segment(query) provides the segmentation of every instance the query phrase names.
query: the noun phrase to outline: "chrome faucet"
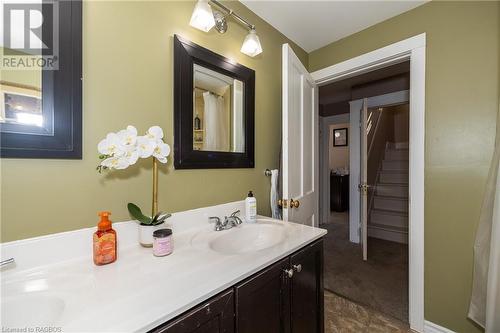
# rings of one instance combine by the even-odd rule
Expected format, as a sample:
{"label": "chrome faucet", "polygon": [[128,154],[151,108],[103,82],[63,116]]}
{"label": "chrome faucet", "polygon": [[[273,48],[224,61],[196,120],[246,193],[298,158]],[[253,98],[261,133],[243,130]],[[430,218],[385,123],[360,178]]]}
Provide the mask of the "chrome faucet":
{"label": "chrome faucet", "polygon": [[225,217],[226,226],[227,225],[231,225],[229,226],[233,227],[237,226],[243,223],[241,219],[237,216],[240,212],[240,210],[238,210],[234,212],[228,217]]}
{"label": "chrome faucet", "polygon": [[5,260],[0,261],[0,267],[6,266],[7,265],[12,264],[16,261],[15,260],[14,258],[10,258]]}
{"label": "chrome faucet", "polygon": [[215,225],[214,230],[216,231],[220,231],[225,230],[225,228],[222,223],[220,218],[215,216],[213,217],[209,217],[209,222],[215,222]]}
{"label": "chrome faucet", "polygon": [[215,217],[209,217],[209,222],[215,222],[215,226],[213,230],[218,231],[226,230],[239,225],[242,224],[242,221],[237,215],[241,212],[238,210],[234,212],[228,217],[226,215],[223,222],[219,217],[213,216]]}

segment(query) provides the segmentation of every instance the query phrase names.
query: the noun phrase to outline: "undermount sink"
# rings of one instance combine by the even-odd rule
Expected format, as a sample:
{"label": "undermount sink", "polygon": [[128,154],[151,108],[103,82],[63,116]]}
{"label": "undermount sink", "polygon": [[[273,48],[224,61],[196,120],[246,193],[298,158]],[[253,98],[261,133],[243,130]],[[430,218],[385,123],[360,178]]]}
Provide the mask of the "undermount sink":
{"label": "undermount sink", "polygon": [[2,290],[1,309],[2,326],[11,328],[20,327],[43,327],[56,325],[59,320],[63,315],[68,305],[66,301],[63,297],[68,294],[79,293],[89,290],[93,285],[93,279],[89,274],[69,273],[60,274],[54,273],[50,274],[46,272],[40,271],[20,276],[16,276],[9,278],[3,278],[1,286]]}
{"label": "undermount sink", "polygon": [[192,240],[192,245],[200,247],[204,242],[212,251],[224,254],[241,254],[260,251],[277,245],[284,241],[286,237],[285,229],[283,225],[276,223],[260,221],[254,224],[246,223],[228,230],[221,231],[205,232],[197,234]]}
{"label": "undermount sink", "polygon": [[34,295],[28,294],[26,295],[22,295],[6,297],[3,297],[1,301],[2,326],[11,328],[20,327],[36,327],[49,326],[56,322],[63,312],[65,307],[65,302],[58,297],[49,295]]}

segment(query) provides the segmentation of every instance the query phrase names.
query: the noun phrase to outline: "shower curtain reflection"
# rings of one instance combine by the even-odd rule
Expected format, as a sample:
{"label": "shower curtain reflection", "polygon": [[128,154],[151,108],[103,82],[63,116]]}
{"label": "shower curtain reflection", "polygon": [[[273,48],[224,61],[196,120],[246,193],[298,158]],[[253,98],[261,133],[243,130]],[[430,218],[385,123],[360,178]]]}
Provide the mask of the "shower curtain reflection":
{"label": "shower curtain reflection", "polygon": [[203,150],[208,151],[229,151],[229,143],[227,129],[227,114],[223,97],[215,95],[214,93],[208,92],[203,92],[204,108],[204,127],[206,132],[205,135],[205,141],[203,145]]}

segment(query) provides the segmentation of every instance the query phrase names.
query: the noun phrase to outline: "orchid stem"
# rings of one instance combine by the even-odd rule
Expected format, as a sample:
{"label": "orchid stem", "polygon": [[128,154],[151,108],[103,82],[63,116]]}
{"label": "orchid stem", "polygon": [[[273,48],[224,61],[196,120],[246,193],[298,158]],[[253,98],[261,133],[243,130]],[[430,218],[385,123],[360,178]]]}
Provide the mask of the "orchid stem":
{"label": "orchid stem", "polygon": [[152,209],[152,217],[153,217],[157,214],[158,210],[158,168],[157,161],[155,157],[151,157],[153,158],[153,188]]}

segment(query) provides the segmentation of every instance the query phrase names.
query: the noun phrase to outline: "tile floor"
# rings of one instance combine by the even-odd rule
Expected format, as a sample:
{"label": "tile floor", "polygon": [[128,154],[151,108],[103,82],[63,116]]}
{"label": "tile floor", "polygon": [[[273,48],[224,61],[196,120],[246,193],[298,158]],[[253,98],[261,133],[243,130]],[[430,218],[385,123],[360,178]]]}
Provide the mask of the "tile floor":
{"label": "tile floor", "polygon": [[413,332],[409,328],[407,324],[372,309],[350,301],[326,290],[324,295],[325,301],[325,333],[406,333]]}

